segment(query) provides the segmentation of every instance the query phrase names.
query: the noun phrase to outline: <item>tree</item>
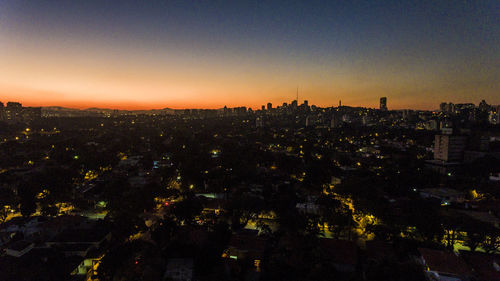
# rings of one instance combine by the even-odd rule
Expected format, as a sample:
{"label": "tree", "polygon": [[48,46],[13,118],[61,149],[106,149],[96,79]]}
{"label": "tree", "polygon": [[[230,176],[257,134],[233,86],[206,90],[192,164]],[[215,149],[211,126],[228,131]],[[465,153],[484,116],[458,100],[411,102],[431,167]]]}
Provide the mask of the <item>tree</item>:
{"label": "tree", "polygon": [[483,249],[488,253],[493,253],[499,250],[500,246],[500,237],[499,233],[497,229],[492,228],[486,233],[485,238],[485,240],[480,244]]}
{"label": "tree", "polygon": [[24,185],[19,188],[18,193],[20,200],[20,210],[23,217],[28,217],[36,211],[36,203],[35,196],[36,194],[32,187],[28,186],[29,185]]}
{"label": "tree", "polygon": [[193,195],[189,195],[181,201],[174,204],[173,209],[173,213],[176,218],[180,221],[182,221],[187,224],[192,224],[195,217],[200,214],[203,208],[200,200]]}
{"label": "tree", "polygon": [[474,219],[468,219],[464,222],[465,224],[464,229],[466,233],[465,241],[465,245],[470,248],[471,251],[475,251],[477,247],[479,247],[486,239],[486,233],[491,232],[492,228],[490,225]]}
{"label": "tree", "polygon": [[177,234],[179,229],[179,227],[175,221],[170,218],[166,218],[158,223],[156,228],[151,232],[151,238],[159,245],[163,248],[168,245]]}
{"label": "tree", "polygon": [[15,202],[15,196],[11,189],[5,188],[0,188],[0,224],[4,223],[6,220],[11,210],[12,206]]}

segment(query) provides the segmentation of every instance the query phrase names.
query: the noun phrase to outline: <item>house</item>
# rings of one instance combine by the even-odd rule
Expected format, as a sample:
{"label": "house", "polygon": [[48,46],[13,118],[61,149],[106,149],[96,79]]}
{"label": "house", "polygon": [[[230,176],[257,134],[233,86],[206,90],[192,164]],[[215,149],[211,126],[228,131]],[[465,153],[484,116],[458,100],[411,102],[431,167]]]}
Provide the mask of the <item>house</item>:
{"label": "house", "polygon": [[5,248],[5,254],[11,256],[16,257],[20,257],[32,250],[34,246],[34,243],[24,240],[21,240],[13,242]]}
{"label": "house", "polygon": [[[259,236],[257,236],[258,232],[257,230],[244,229],[239,232],[232,235],[230,242],[228,243],[228,247],[223,253],[222,257],[224,258],[236,260],[247,259],[253,264],[253,268],[255,272],[259,272],[260,270],[261,263],[267,243],[267,239]],[[234,263],[228,263],[233,265],[233,267],[237,265]]]}
{"label": "house", "polygon": [[489,180],[492,181],[500,181],[500,172],[499,172],[495,174],[491,174],[489,177]]}
{"label": "house", "polygon": [[465,260],[467,264],[471,266],[474,271],[475,277],[480,281],[491,281],[500,280],[500,255],[488,254],[480,252],[460,251],[460,256]]}
{"label": "house", "polygon": [[341,272],[355,272],[358,264],[358,250],[356,244],[352,241],[322,238],[320,241],[320,247],[325,251],[325,255],[330,263],[335,267],[335,269]]}
{"label": "house", "polygon": [[168,260],[167,268],[163,276],[163,280],[176,281],[189,281],[193,280],[193,259],[189,258],[174,258]]}
{"label": "house", "polygon": [[69,280],[71,271],[77,266],[81,259],[78,257],[65,257],[56,250],[51,248],[34,248],[20,257],[15,257],[8,255],[0,256],[0,280]]}
{"label": "house", "polygon": [[378,262],[385,259],[392,259],[397,257],[396,253],[393,247],[390,243],[376,240],[366,241],[366,249],[364,255],[367,263],[376,262]]}
{"label": "house", "polygon": [[472,271],[465,261],[453,252],[423,248],[417,248],[420,255],[418,261],[424,268],[425,273],[430,280],[461,281],[469,280],[472,275]]}
{"label": "house", "polygon": [[258,263],[262,258],[266,245],[266,239],[256,235],[257,231],[245,230],[241,232],[233,235],[231,239],[225,252],[226,257],[236,259],[240,259],[249,258]]}
{"label": "house", "polygon": [[[64,245],[76,245],[80,244],[84,248],[88,246],[95,247],[99,247],[105,240],[109,241],[111,238],[111,233],[107,227],[101,226],[96,226],[92,228],[78,229],[67,229],[52,238],[48,239],[45,244],[50,247],[64,247]],[[78,248],[78,246],[74,246],[77,248]]]}
{"label": "house", "polygon": [[419,192],[421,197],[424,198],[433,198],[441,200],[441,204],[445,205],[449,205],[451,203],[463,203],[465,200],[465,194],[464,192],[448,188],[426,188],[428,189],[423,189]]}
{"label": "house", "polygon": [[97,249],[93,248],[88,251],[84,257],[80,259],[80,262],[77,267],[75,267],[71,273],[72,276],[86,276],[85,280],[90,280],[97,275],[97,269],[104,254],[102,249]]}

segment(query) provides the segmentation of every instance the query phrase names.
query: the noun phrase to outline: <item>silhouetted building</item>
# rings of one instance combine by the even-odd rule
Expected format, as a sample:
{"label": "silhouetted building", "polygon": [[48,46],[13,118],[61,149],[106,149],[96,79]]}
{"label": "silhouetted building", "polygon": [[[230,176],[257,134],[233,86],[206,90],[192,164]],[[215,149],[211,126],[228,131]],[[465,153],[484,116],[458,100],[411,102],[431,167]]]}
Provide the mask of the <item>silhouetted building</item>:
{"label": "silhouetted building", "polygon": [[340,127],[341,121],[336,115],[333,115],[330,123],[330,128],[336,128]]}
{"label": "silhouetted building", "polygon": [[488,111],[490,107],[486,102],[487,101],[483,100],[479,103],[478,109],[479,108],[480,111]]}
{"label": "silhouetted building", "polygon": [[441,134],[435,136],[434,151],[434,160],[440,160],[446,162],[458,162],[462,161],[464,151],[466,146],[467,138],[466,136],[446,135]]}
{"label": "silhouetted building", "polygon": [[16,102],[8,102],[6,107],[5,108],[5,117],[6,121],[11,122],[19,122],[21,117],[22,106],[20,103]]}
{"label": "silhouetted building", "polygon": [[267,109],[268,111],[272,110],[272,103],[267,103]]}
{"label": "silhouetted building", "polygon": [[440,111],[443,112],[447,113],[451,113],[455,111],[455,105],[452,103],[448,103],[444,102],[440,104]]}
{"label": "silhouetted building", "polygon": [[1,101],[0,103],[0,121],[5,121],[5,108],[3,103]]}
{"label": "silhouetted building", "polygon": [[387,111],[387,98],[385,97],[381,97],[380,100],[380,110],[385,111]]}
{"label": "silhouetted building", "polygon": [[24,107],[21,112],[22,120],[26,122],[30,122],[37,119],[41,118],[41,107]]}
{"label": "silhouetted building", "polygon": [[496,124],[500,124],[500,106],[497,106],[496,111]]}
{"label": "silhouetted building", "polygon": [[307,116],[305,122],[305,126],[308,127],[312,126],[313,125],[313,121],[311,116]]}
{"label": "silhouetted building", "polygon": [[256,120],[256,128],[264,127],[263,126],[263,121],[261,117],[257,117]]}

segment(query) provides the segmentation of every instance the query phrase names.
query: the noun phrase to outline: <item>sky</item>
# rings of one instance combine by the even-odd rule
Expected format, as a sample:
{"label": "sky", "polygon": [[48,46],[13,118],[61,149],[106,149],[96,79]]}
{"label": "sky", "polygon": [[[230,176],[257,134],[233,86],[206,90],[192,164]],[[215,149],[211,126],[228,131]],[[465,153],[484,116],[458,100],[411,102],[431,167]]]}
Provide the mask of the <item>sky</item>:
{"label": "sky", "polygon": [[44,0],[0,0],[0,102],[18,101],[27,106],[62,106],[78,108],[99,107],[127,109],[176,108],[214,108],[242,106],[258,108],[270,101],[274,106],[294,100],[298,89],[300,103],[305,99],[318,106],[336,106],[341,99],[343,105],[377,107],[381,96],[387,96],[389,109],[436,109],[442,101],[459,103],[470,102],[477,104],[484,98],[489,104],[500,104],[500,1],[481,0],[399,1],[373,1],[349,0],[305,1],[285,0],[281,1],[165,0],[134,1],[88,0],[82,1]]}

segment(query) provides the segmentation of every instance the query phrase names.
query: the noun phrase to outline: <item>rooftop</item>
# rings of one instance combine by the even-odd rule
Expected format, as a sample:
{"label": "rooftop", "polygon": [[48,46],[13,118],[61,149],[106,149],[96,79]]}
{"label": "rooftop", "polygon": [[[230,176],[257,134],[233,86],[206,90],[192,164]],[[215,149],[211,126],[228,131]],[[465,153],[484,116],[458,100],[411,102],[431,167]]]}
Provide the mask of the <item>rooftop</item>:
{"label": "rooftop", "polygon": [[425,248],[418,248],[419,253],[420,253],[429,269],[431,271],[437,272],[443,274],[449,274],[459,276],[471,276],[472,272],[468,265],[458,256],[452,252],[431,249]]}

